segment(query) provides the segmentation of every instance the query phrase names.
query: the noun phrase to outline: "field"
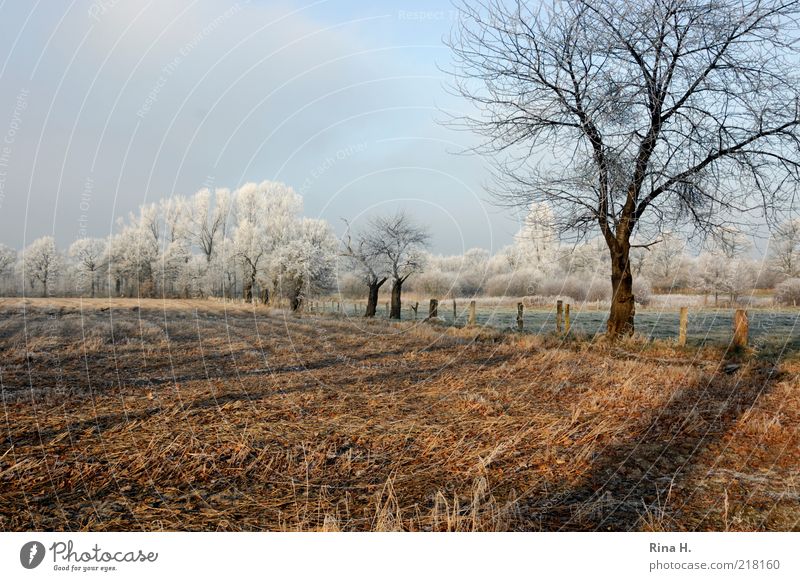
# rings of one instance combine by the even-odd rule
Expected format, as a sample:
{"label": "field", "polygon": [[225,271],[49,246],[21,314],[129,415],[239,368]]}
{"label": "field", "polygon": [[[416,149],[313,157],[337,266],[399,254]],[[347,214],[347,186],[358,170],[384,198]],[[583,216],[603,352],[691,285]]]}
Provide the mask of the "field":
{"label": "field", "polygon": [[418,321],[397,323],[331,314],[292,316],[281,310],[204,301],[0,299],[0,382],[4,404],[0,445],[0,530],[800,530],[800,358],[796,350],[775,349],[726,354],[724,341],[678,348],[670,341],[634,339],[611,344],[577,334],[566,339],[549,332],[522,334],[486,327],[464,329]]}

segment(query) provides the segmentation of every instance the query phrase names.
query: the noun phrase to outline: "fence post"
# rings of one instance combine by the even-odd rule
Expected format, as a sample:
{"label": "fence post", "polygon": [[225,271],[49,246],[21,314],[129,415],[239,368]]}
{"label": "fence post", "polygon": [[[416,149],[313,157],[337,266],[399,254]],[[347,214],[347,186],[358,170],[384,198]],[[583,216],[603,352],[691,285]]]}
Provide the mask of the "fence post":
{"label": "fence post", "polygon": [[685,346],[687,338],[688,314],[688,307],[680,307],[679,323],[679,327],[678,346]]}
{"label": "fence post", "polygon": [[427,318],[437,318],[438,316],[438,300],[436,299],[430,299],[429,310],[429,317]]}
{"label": "fence post", "polygon": [[385,304],[386,312],[386,316],[389,317],[390,313],[390,303],[387,301]]}
{"label": "fence post", "polygon": [[734,347],[746,348],[748,345],[749,325],[747,311],[743,309],[737,309],[734,316],[734,330],[733,343]]}
{"label": "fence post", "polygon": [[524,325],[524,318],[523,320],[524,306],[521,302],[517,304],[517,316],[516,320],[517,324],[517,329],[522,332]]}
{"label": "fence post", "polygon": [[414,302],[416,303],[410,307],[413,310],[414,314],[414,320],[418,319],[417,318],[418,308],[419,304],[418,302]]}
{"label": "fence post", "polygon": [[566,304],[565,307],[565,334],[569,334],[571,326],[570,315],[570,304]]}
{"label": "fence post", "polygon": [[476,324],[476,301],[472,300],[469,304],[468,319],[468,326],[472,326]]}
{"label": "fence post", "polygon": [[453,321],[454,325],[457,319],[457,308],[456,301],[457,300],[453,299]]}
{"label": "fence post", "polygon": [[563,317],[563,301],[558,299],[557,304],[557,314],[556,321],[557,333],[561,333],[562,329]]}

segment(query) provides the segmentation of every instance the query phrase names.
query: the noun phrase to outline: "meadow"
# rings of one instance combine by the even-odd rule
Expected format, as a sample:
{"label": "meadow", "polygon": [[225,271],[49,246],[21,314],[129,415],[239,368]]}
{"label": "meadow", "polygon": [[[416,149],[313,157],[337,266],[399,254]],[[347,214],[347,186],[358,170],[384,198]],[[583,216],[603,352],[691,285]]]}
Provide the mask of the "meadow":
{"label": "meadow", "polygon": [[[777,313],[764,336],[779,347],[729,351],[722,311],[698,311],[686,348],[654,332],[610,344],[590,332],[603,318],[602,311],[575,311],[571,336],[553,333],[546,309],[527,311],[524,334],[488,324],[467,328],[446,324],[448,303],[442,303],[444,323],[423,322],[422,304],[417,321],[368,320],[342,311],[293,314],[281,309],[203,300],[64,299],[0,299],[0,383],[4,408],[0,441],[0,530],[405,530],[468,531],[523,530],[800,530],[800,355],[794,346],[796,312]],[[697,341],[708,320],[718,327],[719,341]],[[653,327],[673,325],[655,310]],[[640,330],[649,326],[646,311],[637,318]],[[761,310],[750,319],[754,334]]]}

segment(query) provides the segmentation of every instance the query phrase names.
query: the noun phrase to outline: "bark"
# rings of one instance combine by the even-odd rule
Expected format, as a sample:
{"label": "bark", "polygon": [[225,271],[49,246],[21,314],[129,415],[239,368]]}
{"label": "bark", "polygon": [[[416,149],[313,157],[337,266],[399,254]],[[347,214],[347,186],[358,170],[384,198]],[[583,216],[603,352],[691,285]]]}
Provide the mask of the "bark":
{"label": "bark", "polygon": [[245,280],[243,287],[243,298],[245,302],[250,303],[252,302],[252,284],[250,280]]}
{"label": "bark", "polygon": [[291,311],[296,312],[300,311],[303,306],[303,292],[302,294],[303,284],[296,284],[298,285],[291,289],[290,304]]}
{"label": "bark", "polygon": [[392,288],[391,297],[390,319],[401,320],[401,295],[404,279],[394,279]]}
{"label": "bark", "polygon": [[384,278],[379,280],[370,281],[369,285],[368,300],[366,308],[365,317],[371,318],[375,316],[378,302],[379,290],[386,281],[388,279]]}
{"label": "bark", "polygon": [[611,276],[612,286],[612,296],[611,307],[607,327],[608,337],[628,336],[633,334],[634,330],[635,304],[633,292],[633,280],[629,258],[630,248],[629,243],[625,243],[611,251],[611,262],[612,272]]}
{"label": "bark", "polygon": [[270,296],[268,288],[265,287],[261,289],[260,297],[262,304],[267,305],[269,302],[269,298]]}

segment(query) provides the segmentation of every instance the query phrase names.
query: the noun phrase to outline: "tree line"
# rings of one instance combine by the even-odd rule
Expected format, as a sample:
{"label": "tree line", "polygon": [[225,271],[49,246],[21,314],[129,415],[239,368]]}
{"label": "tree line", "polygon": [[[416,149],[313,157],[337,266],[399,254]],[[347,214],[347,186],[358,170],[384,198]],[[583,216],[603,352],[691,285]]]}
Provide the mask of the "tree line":
{"label": "tree line", "polygon": [[[533,203],[512,243],[494,253],[475,247],[459,255],[446,256],[429,253],[430,231],[403,212],[375,216],[355,228],[347,220],[344,234],[338,238],[327,221],[302,217],[302,198],[287,184],[267,182],[246,184],[239,189],[203,189],[189,197],[179,196],[144,205],[117,224],[116,233],[106,238],[80,238],[62,252],[51,235],[37,239],[20,252],[0,244],[0,290],[3,294],[136,297],[223,297],[267,304],[285,298],[292,310],[300,310],[306,298],[333,295],[354,299],[368,299],[364,316],[375,317],[380,300],[388,300],[390,318],[401,318],[403,290],[430,297],[526,296],[569,297],[574,303],[611,300],[613,289],[607,275],[611,268],[605,243],[600,237],[571,245],[560,240],[552,209],[547,203]],[[688,247],[685,236],[665,231],[657,244],[637,247],[631,251],[631,269],[636,278],[634,292],[638,303],[646,306],[652,293],[687,291],[709,295],[716,306],[721,298],[735,304],[756,289],[776,289],[778,299],[790,306],[800,300],[800,218],[784,222],[772,232],[764,258],[755,258],[751,240],[744,233],[730,228],[719,230],[698,253]]]}

